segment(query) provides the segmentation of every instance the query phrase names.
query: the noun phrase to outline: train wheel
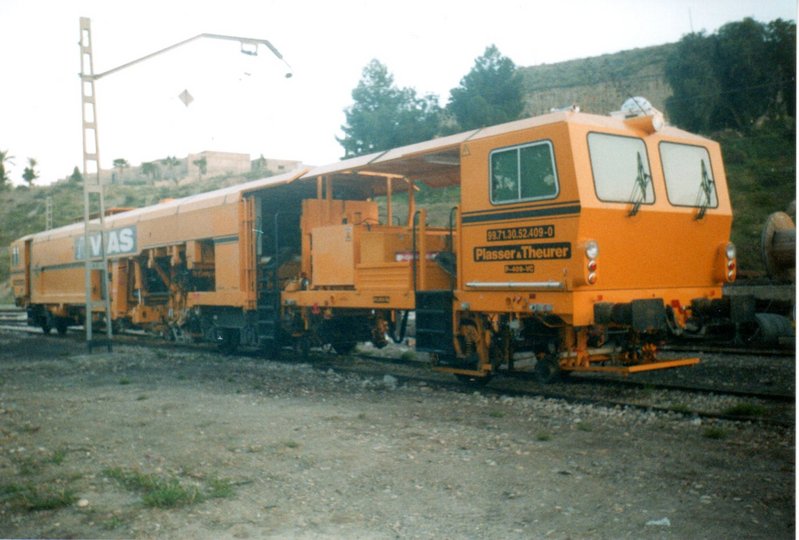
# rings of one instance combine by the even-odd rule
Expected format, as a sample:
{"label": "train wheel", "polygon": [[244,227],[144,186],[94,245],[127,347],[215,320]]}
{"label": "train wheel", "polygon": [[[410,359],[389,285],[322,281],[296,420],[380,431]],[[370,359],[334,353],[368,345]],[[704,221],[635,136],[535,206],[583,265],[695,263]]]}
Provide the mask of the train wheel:
{"label": "train wheel", "polygon": [[303,361],[308,359],[310,354],[311,344],[311,338],[307,335],[303,335],[296,339],[294,346],[295,351]]}
{"label": "train wheel", "polygon": [[536,378],[540,384],[551,384],[561,379],[563,375],[562,369],[560,369],[558,357],[554,355],[548,355],[538,359],[534,368],[535,372]]}
{"label": "train wheel", "polygon": [[224,354],[229,355],[234,353],[237,349],[240,339],[239,331],[236,329],[224,328],[219,330],[217,341],[218,349]]}
{"label": "train wheel", "polygon": [[346,355],[351,353],[355,348],[358,342],[352,341],[338,341],[330,343],[337,355]]}
{"label": "train wheel", "polygon": [[44,316],[40,318],[40,326],[42,330],[45,335],[49,335],[53,327],[53,322],[54,324],[53,318],[50,312],[45,312]]}
{"label": "train wheel", "polygon": [[62,336],[66,335],[68,328],[68,319],[61,317],[57,317],[55,320],[55,328],[58,334]]}
{"label": "train wheel", "polygon": [[259,352],[261,356],[267,359],[277,359],[280,354],[280,347],[272,341],[267,343],[262,343],[259,348]]}

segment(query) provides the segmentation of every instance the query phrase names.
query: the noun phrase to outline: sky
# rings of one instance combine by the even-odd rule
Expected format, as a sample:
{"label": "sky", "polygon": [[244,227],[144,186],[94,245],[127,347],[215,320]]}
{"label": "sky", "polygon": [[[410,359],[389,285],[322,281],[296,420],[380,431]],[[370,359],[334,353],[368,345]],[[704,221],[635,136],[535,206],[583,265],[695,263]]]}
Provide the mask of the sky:
{"label": "sky", "polygon": [[[387,66],[397,85],[440,96],[441,105],[491,43],[519,67],[551,63],[678,41],[686,33],[703,30],[711,34],[725,23],[752,17],[764,23],[778,18],[796,20],[797,0],[494,0],[490,3],[465,0],[405,0],[398,2],[355,0],[227,0],[223,2],[167,0],[0,0],[0,148],[14,157],[9,176],[18,185],[29,157],[38,160],[39,184],[50,183],[82,167],[79,17],[91,18],[94,72],[101,73],[204,32],[270,41],[284,57],[286,64],[261,45],[256,56],[242,54],[240,43],[204,38],[97,80],[95,87],[101,167],[111,168],[114,159],[124,158],[133,166],[169,155],[179,157],[206,150],[234,152],[321,165],[339,161],[344,151],[336,139],[345,121],[344,111],[368,61],[376,58]],[[178,97],[185,89],[195,99],[187,107]]]}

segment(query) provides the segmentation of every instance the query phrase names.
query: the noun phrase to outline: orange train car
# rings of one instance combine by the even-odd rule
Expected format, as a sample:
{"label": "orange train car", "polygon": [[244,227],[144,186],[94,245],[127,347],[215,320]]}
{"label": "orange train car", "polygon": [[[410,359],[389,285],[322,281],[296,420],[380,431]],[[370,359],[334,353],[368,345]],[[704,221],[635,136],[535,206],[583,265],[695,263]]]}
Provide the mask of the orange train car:
{"label": "orange train car", "polygon": [[[254,345],[273,355],[287,346],[303,349],[326,344],[345,354],[359,341],[371,341],[378,347],[403,338],[409,319],[414,319],[417,350],[430,353],[435,369],[470,378],[487,378],[499,370],[534,369],[543,381],[570,371],[614,371],[624,373],[694,364],[698,359],[659,361],[656,345],[664,335],[699,333],[720,320],[737,324],[753,317],[749,303],[722,298],[722,285],[736,279],[735,247],[729,242],[732,215],[720,147],[711,140],[662,124],[657,114],[601,116],[568,111],[488,127],[109,216],[104,241],[98,237],[84,250],[82,223],[28,236],[12,244],[12,285],[17,304],[28,308],[30,324],[62,330],[85,319],[83,257],[95,257],[104,246],[109,258],[113,325],[149,328],[178,339],[201,338],[215,341],[225,350]],[[460,195],[437,221],[416,199],[421,185],[426,191],[449,187]],[[92,288],[102,288],[97,271]]]}

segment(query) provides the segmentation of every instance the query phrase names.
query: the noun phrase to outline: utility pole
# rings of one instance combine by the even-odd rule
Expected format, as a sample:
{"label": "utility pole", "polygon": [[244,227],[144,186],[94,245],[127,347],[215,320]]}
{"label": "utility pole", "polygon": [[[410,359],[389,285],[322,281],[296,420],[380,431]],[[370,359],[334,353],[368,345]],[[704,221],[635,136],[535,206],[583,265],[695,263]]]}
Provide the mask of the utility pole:
{"label": "utility pole", "polygon": [[[90,18],[80,17],[80,37],[82,114],[83,156],[84,232],[81,244],[76,245],[76,258],[83,257],[85,276],[85,319],[86,341],[90,353],[94,345],[105,344],[110,352],[112,348],[111,301],[106,241],[104,187],[100,175],[100,157],[96,107],[95,81],[101,78],[159,55],[196,40],[204,38],[221,40],[238,41],[241,45],[241,53],[253,56],[257,56],[259,45],[265,45],[288,69],[285,78],[292,77],[292,69],[279,52],[268,40],[206,33],[197,35],[101,73],[94,74]],[[102,342],[93,340],[93,316],[95,309],[104,311],[106,339]],[[99,300],[95,299],[93,287],[93,274],[96,270],[99,274]],[[99,218],[92,219],[92,207],[98,208]]]}
{"label": "utility pole", "polygon": [[[93,336],[93,316],[95,307],[101,307],[105,314],[106,345],[109,353],[112,349],[111,309],[108,264],[106,249],[104,189],[101,179],[99,137],[97,125],[95,83],[92,50],[91,23],[89,18],[80,17],[81,82],[82,104],[84,226],[82,249],[78,248],[75,252],[82,255],[84,262],[85,284],[85,319],[84,324],[88,349],[91,353],[95,342]],[[100,302],[94,300],[92,278],[95,270],[100,272]],[[91,222],[92,199],[95,199],[99,215],[99,220]],[[94,252],[93,245],[98,245],[99,253]],[[92,243],[92,239],[99,237],[99,242]]]}
{"label": "utility pole", "polygon": [[52,195],[47,195],[45,202],[45,218],[46,220],[45,229],[49,230],[53,228],[53,204]]}

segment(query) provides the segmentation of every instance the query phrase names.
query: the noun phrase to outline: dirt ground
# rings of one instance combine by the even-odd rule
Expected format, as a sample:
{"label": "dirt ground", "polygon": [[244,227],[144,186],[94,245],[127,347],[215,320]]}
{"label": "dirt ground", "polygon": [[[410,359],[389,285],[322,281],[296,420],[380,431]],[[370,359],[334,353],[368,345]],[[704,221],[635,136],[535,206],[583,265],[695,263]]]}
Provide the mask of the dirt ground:
{"label": "dirt ground", "polygon": [[680,416],[570,404],[538,398],[487,397],[477,392],[443,390],[421,383],[399,384],[395,378],[335,373],[306,363],[272,362],[249,356],[224,357],[210,351],[176,348],[154,349],[118,344],[113,352],[87,353],[79,340],[16,334],[0,330],[0,537],[121,538],[651,538],[795,538],[794,432],[749,424],[701,421]]}

